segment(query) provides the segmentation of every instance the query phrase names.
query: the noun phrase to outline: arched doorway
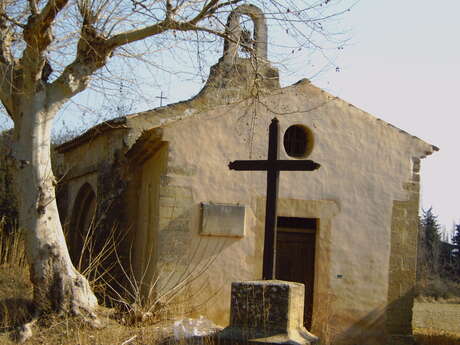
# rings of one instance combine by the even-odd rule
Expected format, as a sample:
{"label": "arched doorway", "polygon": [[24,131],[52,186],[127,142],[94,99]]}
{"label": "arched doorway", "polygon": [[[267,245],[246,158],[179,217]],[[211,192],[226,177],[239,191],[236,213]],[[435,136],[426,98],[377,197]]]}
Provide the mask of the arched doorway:
{"label": "arched doorway", "polygon": [[77,269],[82,272],[88,267],[91,256],[91,251],[94,250],[95,236],[94,230],[95,226],[96,204],[96,195],[89,183],[85,183],[80,189],[74,203],[70,233],[68,237],[69,241],[69,250],[71,257],[73,263]]}

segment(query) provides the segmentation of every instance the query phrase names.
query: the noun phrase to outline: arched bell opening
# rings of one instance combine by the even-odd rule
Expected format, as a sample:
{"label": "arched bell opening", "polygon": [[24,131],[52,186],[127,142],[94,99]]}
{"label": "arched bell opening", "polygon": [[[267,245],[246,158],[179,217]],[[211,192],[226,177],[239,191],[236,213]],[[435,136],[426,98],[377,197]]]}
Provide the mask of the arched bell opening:
{"label": "arched bell opening", "polygon": [[238,57],[243,58],[251,58],[254,53],[255,47],[254,45],[256,41],[255,32],[255,27],[254,22],[250,16],[242,14],[238,17],[239,22],[239,26],[240,34],[238,40]]}
{"label": "arched bell opening", "polygon": [[230,63],[242,54],[244,58],[248,56],[267,63],[267,27],[265,18],[263,12],[257,7],[253,5],[241,5],[234,10],[230,15],[228,19],[226,33],[228,37],[224,43],[224,62]]}

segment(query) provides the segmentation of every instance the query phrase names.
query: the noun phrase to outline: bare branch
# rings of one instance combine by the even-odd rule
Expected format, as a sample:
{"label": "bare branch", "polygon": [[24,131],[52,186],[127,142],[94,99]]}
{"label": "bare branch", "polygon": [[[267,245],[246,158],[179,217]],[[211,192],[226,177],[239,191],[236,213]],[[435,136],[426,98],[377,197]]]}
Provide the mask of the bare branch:
{"label": "bare branch", "polygon": [[36,0],[29,0],[29,6],[30,10],[33,15],[38,15],[39,11],[38,7],[37,2]]}
{"label": "bare branch", "polygon": [[25,24],[23,24],[14,19],[10,17],[5,13],[2,11],[1,13],[0,11],[0,16],[2,17],[13,24],[22,28],[25,28]]}
{"label": "bare branch", "polygon": [[98,13],[94,13],[89,2],[85,0],[78,3],[78,9],[83,19],[83,23],[80,32],[80,38],[77,45],[76,59],[66,67],[60,76],[50,85],[47,88],[51,103],[58,103],[63,102],[87,88],[94,72],[105,65],[114,48],[124,43],[115,44],[108,44],[108,40],[100,34],[94,25],[98,19]]}
{"label": "bare branch", "polygon": [[[200,11],[198,15],[193,18],[190,22],[192,25],[197,23],[204,18],[209,15],[215,12],[216,8],[215,8],[219,1],[220,0],[211,0],[208,4],[204,6],[202,10]],[[236,2],[242,1],[240,0],[236,0]]]}
{"label": "bare branch", "polygon": [[[13,58],[11,52],[11,46],[12,40],[11,33],[6,30],[2,30],[0,27],[0,63],[4,65],[9,65],[13,63]],[[0,25],[1,27],[1,22]]]}
{"label": "bare branch", "polygon": [[10,65],[13,63],[13,59],[11,51],[11,47],[13,39],[13,34],[5,21],[7,16],[4,9],[2,7],[0,10],[0,63],[6,65]]}
{"label": "bare branch", "polygon": [[[79,11],[83,19],[83,23],[80,33],[80,38],[78,42],[75,60],[65,68],[60,76],[50,85],[48,94],[52,96],[55,102],[65,101],[87,88],[95,72],[105,65],[116,49],[131,43],[137,42],[153,36],[159,35],[168,31],[187,31],[204,32],[231,41],[235,40],[227,33],[206,25],[198,25],[204,20],[215,16],[221,8],[229,8],[242,2],[242,0],[229,0],[225,1],[213,0],[204,1],[202,8],[198,10],[196,15],[189,20],[181,21],[174,18],[181,9],[184,2],[175,2],[168,0],[164,1],[165,7],[164,18],[151,25],[122,32],[109,37],[101,31],[97,23],[105,18],[101,15],[102,8],[106,7],[109,2],[102,2],[100,7],[93,7],[94,3],[89,0],[81,0],[77,2]],[[62,3],[66,0],[53,0]]]}
{"label": "bare branch", "polygon": [[11,47],[13,39],[13,34],[5,21],[6,15],[2,7],[0,15],[0,85],[0,99],[11,119],[13,119],[12,104],[12,87],[14,71],[14,59],[11,52]]}
{"label": "bare branch", "polygon": [[174,29],[178,31],[199,31],[209,33],[231,41],[236,43],[236,41],[226,33],[215,30],[205,27],[195,25],[189,22],[184,22],[186,23],[177,23],[177,25]]}
{"label": "bare branch", "polygon": [[97,15],[93,14],[87,3],[81,3],[79,10],[83,17],[83,24],[77,50],[77,56],[73,63],[66,67],[61,75],[50,87],[50,96],[52,93],[55,103],[67,99],[82,91],[89,85],[91,77],[95,71],[105,65],[108,59],[116,48],[160,34],[170,30],[185,31],[199,31],[209,33],[220,37],[229,39],[225,33],[202,26],[195,25],[205,18],[214,14],[219,8],[240,2],[242,0],[234,0],[219,4],[219,0],[212,0],[203,7],[199,14],[189,21],[185,22],[180,22],[170,19],[176,10],[168,1],[166,8],[166,17],[160,22],[146,27],[117,34],[109,38],[105,38],[95,29],[93,25],[97,19]]}
{"label": "bare branch", "polygon": [[[27,82],[23,84],[31,88],[35,88],[35,84],[41,79],[41,73],[46,61],[44,54],[44,52],[49,46],[53,40],[53,36],[51,31],[51,27],[57,15],[67,4],[69,0],[49,0],[48,2],[40,13],[29,16],[28,21],[24,29],[23,34],[24,41],[27,45],[20,60],[20,64],[23,71],[23,77]],[[33,0],[31,2],[35,3]]]}
{"label": "bare branch", "polygon": [[[53,37],[46,37],[51,35],[50,30],[51,26],[57,15],[67,4],[69,0],[49,0],[41,12],[37,14],[33,14],[29,17],[28,22],[24,31],[24,39],[28,45],[32,45],[34,46],[38,44],[41,48],[41,49],[45,49],[49,44],[49,42]],[[44,37],[49,38],[42,42]],[[34,35],[39,35],[39,37],[34,37]],[[35,0],[30,0],[33,2]]]}
{"label": "bare branch", "polygon": [[[49,96],[49,102],[54,104],[63,103],[75,95],[87,88],[95,71],[104,65],[108,57],[107,52],[102,55],[98,55],[96,51],[94,51],[90,54],[93,58],[86,56],[84,52],[80,50],[80,53],[74,61],[66,67],[62,73],[54,82],[47,86],[47,92]],[[95,56],[98,58],[95,60]]]}
{"label": "bare branch", "polygon": [[[13,108],[13,100],[10,92],[7,91],[11,90],[11,86],[10,88],[11,81],[10,83],[10,78],[4,78],[6,79],[1,81],[0,92],[0,99],[3,105],[7,112],[7,113],[11,120],[15,120]],[[11,75],[10,68],[6,68],[2,67],[0,67],[0,73],[6,72],[6,73]]]}
{"label": "bare branch", "polygon": [[112,49],[156,35],[169,30],[190,31],[196,30],[211,33],[221,37],[226,37],[223,33],[203,27],[198,27],[196,24],[205,18],[213,15],[218,9],[241,2],[243,0],[235,0],[229,1],[219,4],[219,0],[212,0],[206,4],[200,12],[193,18],[189,21],[185,22],[179,22],[172,19],[172,15],[178,8],[173,8],[169,1],[167,3],[166,10],[166,18],[161,22],[147,27],[118,34],[108,39],[106,45]]}
{"label": "bare branch", "polygon": [[43,23],[49,27],[56,17],[56,16],[67,4],[69,0],[49,0],[48,2],[39,15],[40,19]]}
{"label": "bare branch", "polygon": [[174,28],[172,24],[174,22],[167,20],[162,21],[162,22],[146,27],[139,29],[133,30],[118,34],[106,40],[106,45],[113,48],[144,39],[152,36],[157,35],[166,31]]}
{"label": "bare branch", "polygon": [[168,20],[170,19],[177,8],[173,8],[173,7],[170,0],[167,0],[166,3],[166,19]]}

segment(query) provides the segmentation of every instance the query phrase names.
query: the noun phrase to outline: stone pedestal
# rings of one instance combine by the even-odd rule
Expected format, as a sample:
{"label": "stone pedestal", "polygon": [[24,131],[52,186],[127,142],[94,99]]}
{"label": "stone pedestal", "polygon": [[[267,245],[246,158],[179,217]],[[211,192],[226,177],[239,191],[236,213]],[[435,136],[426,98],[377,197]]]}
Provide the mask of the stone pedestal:
{"label": "stone pedestal", "polygon": [[304,301],[304,284],[275,280],[268,281],[236,282],[232,283],[231,298],[230,325],[222,331],[217,334],[217,341],[221,344],[252,344],[256,345],[267,344],[318,344],[319,339],[307,331],[303,325]]}

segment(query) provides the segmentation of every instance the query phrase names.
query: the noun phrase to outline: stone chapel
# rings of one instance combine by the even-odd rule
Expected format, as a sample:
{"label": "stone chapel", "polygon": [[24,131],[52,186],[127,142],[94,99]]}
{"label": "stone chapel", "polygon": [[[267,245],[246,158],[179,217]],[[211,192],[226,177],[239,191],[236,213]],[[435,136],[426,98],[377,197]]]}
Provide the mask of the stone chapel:
{"label": "stone chapel", "polygon": [[90,226],[96,227],[95,248],[114,230],[121,239],[118,261],[125,261],[125,274],[131,274],[141,294],[160,306],[170,303],[206,317],[223,326],[228,322],[231,282],[260,279],[262,274],[266,185],[266,172],[229,170],[229,162],[244,159],[267,159],[268,125],[276,116],[280,127],[280,159],[312,159],[322,166],[313,172],[285,171],[280,173],[277,220],[276,267],[278,279],[305,283],[304,323],[309,330],[331,344],[356,344],[366,338],[365,344],[410,344],[412,332],[411,322],[416,268],[420,175],[420,161],[438,148],[325,92],[304,79],[291,86],[280,87],[277,69],[271,66],[267,58],[267,29],[262,11],[253,6],[244,4],[231,13],[227,29],[238,33],[240,15],[250,16],[254,23],[253,58],[243,58],[238,53],[239,47],[233,40],[226,41],[222,58],[211,69],[209,78],[201,92],[190,100],[114,119],[100,124],[56,148],[62,159],[62,181],[58,194],[61,218],[67,226],[70,251],[75,263],[83,251],[83,239]]}

